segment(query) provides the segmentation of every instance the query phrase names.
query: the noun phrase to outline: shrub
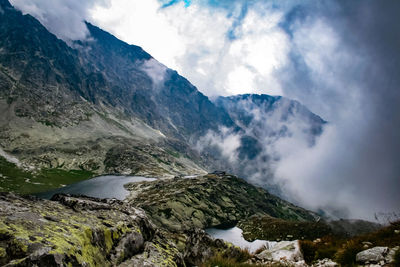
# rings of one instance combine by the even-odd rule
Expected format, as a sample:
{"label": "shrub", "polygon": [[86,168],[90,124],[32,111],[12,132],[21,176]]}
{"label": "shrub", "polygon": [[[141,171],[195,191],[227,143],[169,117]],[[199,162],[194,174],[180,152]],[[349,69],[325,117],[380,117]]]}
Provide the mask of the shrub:
{"label": "shrub", "polygon": [[315,254],[314,260],[323,259],[327,258],[332,259],[336,253],[338,249],[334,246],[325,246],[318,249]]}
{"label": "shrub", "polygon": [[398,267],[400,267],[400,249],[398,250],[397,250],[394,256],[394,259],[393,266]]}
{"label": "shrub", "polygon": [[246,261],[252,257],[252,255],[249,250],[250,249],[246,248],[244,249],[240,249],[238,254],[234,256],[237,262],[242,262]]}
{"label": "shrub", "polygon": [[361,251],[363,250],[362,244],[361,243],[354,240],[349,240],[351,241],[346,242],[344,246],[336,253],[335,257],[335,261],[341,265],[342,266],[354,266],[356,263],[356,254]]}
{"label": "shrub", "polygon": [[249,264],[245,263],[244,262],[248,260],[252,257],[252,254],[250,253],[248,248],[242,249],[238,249],[240,248],[233,247],[233,249],[229,249],[223,252],[219,252],[213,257],[204,263],[202,266],[205,267],[217,266],[222,267],[229,267],[233,266],[244,267],[250,266]]}
{"label": "shrub", "polygon": [[304,259],[307,264],[311,264],[314,261],[316,252],[316,248],[315,244],[311,241],[307,240],[301,240],[300,243],[300,248],[303,255]]}
{"label": "shrub", "polygon": [[217,255],[213,257],[203,264],[203,267],[212,267],[216,266],[221,267],[245,267],[254,266],[254,265],[243,263],[238,262],[235,258],[230,258],[226,257],[221,254],[217,254]]}

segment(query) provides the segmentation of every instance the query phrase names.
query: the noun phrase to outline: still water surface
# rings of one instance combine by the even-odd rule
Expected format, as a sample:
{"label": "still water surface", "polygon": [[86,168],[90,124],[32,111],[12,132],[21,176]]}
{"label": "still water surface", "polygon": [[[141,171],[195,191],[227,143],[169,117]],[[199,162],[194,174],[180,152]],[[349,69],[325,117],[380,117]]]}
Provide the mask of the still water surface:
{"label": "still water surface", "polygon": [[251,253],[255,252],[256,250],[262,246],[267,246],[268,248],[272,248],[277,242],[272,241],[260,240],[255,240],[252,242],[250,242],[244,239],[242,234],[242,230],[241,229],[237,227],[233,227],[233,228],[226,229],[222,229],[212,228],[206,229],[206,232],[212,236],[212,237],[217,238],[224,240],[244,249],[248,248]]}
{"label": "still water surface", "polygon": [[153,181],[157,179],[153,178],[149,178],[136,176],[122,176],[109,175],[105,176],[101,176],[69,185],[61,188],[41,193],[35,195],[41,198],[50,199],[55,193],[80,194],[100,198],[114,198],[122,200],[129,195],[129,191],[124,188],[124,185],[128,183],[146,181]]}

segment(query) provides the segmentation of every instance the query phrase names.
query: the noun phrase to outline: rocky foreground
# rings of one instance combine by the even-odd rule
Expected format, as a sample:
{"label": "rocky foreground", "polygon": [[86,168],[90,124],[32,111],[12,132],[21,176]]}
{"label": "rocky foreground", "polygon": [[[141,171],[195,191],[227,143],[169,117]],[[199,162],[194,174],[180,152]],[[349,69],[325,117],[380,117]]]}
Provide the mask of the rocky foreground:
{"label": "rocky foreground", "polygon": [[[307,257],[310,253],[304,250],[302,241],[297,241],[295,237],[279,233],[289,241],[281,241],[274,246],[261,248],[253,254],[218,239],[214,239],[204,232],[205,228],[218,226],[239,225],[253,225],[257,218],[273,218],[276,226],[280,222],[288,223],[292,227],[302,228],[313,227],[318,235],[327,234],[316,229],[328,231],[329,227],[313,213],[293,205],[269,194],[266,190],[255,187],[236,177],[223,174],[211,174],[193,179],[180,178],[130,184],[126,186],[131,192],[130,196],[123,201],[112,199],[100,199],[83,196],[55,195],[51,201],[7,193],[0,193],[0,265],[5,266],[217,266],[228,266],[222,263],[227,260],[234,263],[229,266],[268,265],[305,266],[311,263]],[[376,249],[371,244],[366,248],[373,249],[373,257],[368,251],[356,256],[357,260],[366,264],[375,263],[390,264],[394,259],[395,249],[385,248]],[[254,238],[259,238],[260,233],[267,234],[268,227],[259,223],[259,227],[247,227],[246,232]],[[318,266],[336,266],[334,262],[326,259],[312,262]],[[309,232],[305,239],[315,238]],[[317,239],[316,244],[325,242]],[[282,229],[287,229],[285,223]],[[260,227],[266,230],[260,232]]]}
{"label": "rocky foreground", "polygon": [[[194,263],[207,255],[212,256],[212,250],[222,249],[234,254],[239,252],[238,248],[230,247],[220,240],[213,240],[201,230],[194,230],[178,234],[174,234],[154,226],[142,209],[135,208],[126,203],[113,199],[104,200],[81,196],[77,197],[65,195],[55,195],[53,201],[41,200],[35,198],[18,196],[10,193],[2,193],[0,197],[1,216],[0,229],[0,264],[6,266],[183,266],[187,263]],[[173,239],[180,239],[183,245],[179,250]]]}

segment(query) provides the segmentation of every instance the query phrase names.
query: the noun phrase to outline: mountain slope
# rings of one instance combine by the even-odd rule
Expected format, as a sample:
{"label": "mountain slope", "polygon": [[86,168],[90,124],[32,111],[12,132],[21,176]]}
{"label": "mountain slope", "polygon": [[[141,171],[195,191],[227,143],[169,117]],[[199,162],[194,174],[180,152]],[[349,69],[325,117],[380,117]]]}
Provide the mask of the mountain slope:
{"label": "mountain slope", "polygon": [[[88,57],[83,57],[83,45],[76,44],[71,47],[51,34],[36,19],[29,15],[23,15],[12,7],[7,1],[1,0],[0,20],[0,146],[8,153],[17,157],[26,171],[36,173],[41,169],[87,170],[94,174],[111,173],[169,176],[178,174],[203,173],[203,169],[189,159],[199,157],[183,140],[190,137],[175,130],[167,131],[174,119],[157,113],[157,104],[149,98],[153,89],[150,78],[138,65],[131,64],[138,74],[147,84],[136,83],[137,90],[118,82],[117,76],[111,77],[112,70],[101,71],[101,62],[88,62]],[[98,42],[105,44],[112,39],[114,43],[131,56],[133,61],[151,57],[138,47],[130,46],[99,30],[105,37],[97,33]],[[186,81],[184,88],[188,87],[208,105],[213,105],[208,99],[199,93]],[[24,181],[27,176],[8,165],[9,175],[18,174],[19,180]],[[2,180],[0,187],[6,190],[11,182]],[[121,74],[117,69],[113,71],[121,77],[130,75],[126,72]],[[197,98],[187,97],[189,105],[193,106],[190,101],[198,102]],[[39,184],[41,181],[31,179],[32,184]],[[147,92],[147,96],[140,96],[139,91]],[[190,133],[195,133],[194,127],[188,127]],[[145,121],[152,121],[153,128]],[[169,81],[174,86],[175,80]],[[141,110],[140,105],[147,108]],[[11,187],[19,187],[19,183]]]}
{"label": "mountain slope", "polygon": [[164,66],[138,47],[124,43],[108,33],[90,24],[86,23],[92,38],[88,41],[78,42],[81,46],[78,50],[88,64],[92,64],[95,69],[100,71],[112,84],[111,91],[113,101],[119,101],[119,107],[123,107],[126,111],[139,117],[148,124],[160,130],[164,133],[187,139],[193,135],[199,136],[209,129],[217,129],[217,125],[233,126],[233,122],[224,110],[215,106],[187,80],[176,72]]}

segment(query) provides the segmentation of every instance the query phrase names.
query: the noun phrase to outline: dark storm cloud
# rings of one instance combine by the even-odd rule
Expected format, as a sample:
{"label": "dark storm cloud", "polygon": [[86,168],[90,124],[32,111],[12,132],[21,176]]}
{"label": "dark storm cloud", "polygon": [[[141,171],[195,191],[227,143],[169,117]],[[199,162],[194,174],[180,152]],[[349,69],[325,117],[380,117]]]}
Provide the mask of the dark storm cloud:
{"label": "dark storm cloud", "polygon": [[[308,190],[320,191],[330,200],[324,201],[325,208],[342,211],[347,208],[353,216],[371,218],[376,211],[400,211],[400,165],[398,160],[400,156],[400,49],[400,1],[337,1],[334,5],[313,7],[309,5],[294,8],[286,17],[286,21],[281,25],[292,38],[291,63],[278,73],[286,95],[297,99],[331,122],[333,129],[329,134],[331,140],[326,140],[328,136],[322,136],[319,144],[311,151],[305,151],[319,156],[309,157],[315,161],[303,167],[315,169],[298,176],[295,162],[284,162],[280,170],[286,175],[294,175],[293,179],[289,179],[290,187],[304,187],[303,183],[309,183],[308,189],[300,190],[297,199],[313,206],[312,202],[318,199],[308,200],[303,194]],[[331,31],[335,38],[333,47],[320,43],[326,33]],[[323,62],[309,60],[319,56]],[[310,61],[321,65],[309,65]],[[324,51],[327,47],[332,49]]]}
{"label": "dark storm cloud", "polygon": [[[280,159],[275,166],[264,168],[261,161],[254,160],[248,164],[255,173],[249,172],[248,178],[255,182],[264,183],[269,171],[273,170],[275,183],[279,185],[285,197],[299,204],[315,210],[322,209],[327,212],[340,217],[353,217],[373,219],[375,212],[400,212],[400,165],[398,160],[400,156],[400,51],[400,1],[327,1],[323,2],[307,1],[285,3],[274,1],[256,1],[285,14],[279,25],[286,33],[290,42],[289,60],[285,66],[276,70],[275,75],[281,85],[284,96],[298,100],[330,122],[314,147],[303,146],[304,138],[299,135],[277,141],[272,147],[269,138],[263,144],[262,154],[277,155]],[[218,1],[215,5],[232,11],[236,3],[242,11],[240,18],[244,18],[255,2],[248,4],[243,1]],[[241,138],[225,132],[221,135],[206,136],[211,140],[223,145],[223,151],[229,146],[233,147],[238,146],[238,142],[228,142]],[[242,19],[237,19],[233,25],[237,27],[242,23]],[[231,152],[230,160],[237,160]],[[264,120],[271,121],[269,114]],[[301,127],[293,122],[292,126]],[[232,35],[233,42],[236,36]]]}

